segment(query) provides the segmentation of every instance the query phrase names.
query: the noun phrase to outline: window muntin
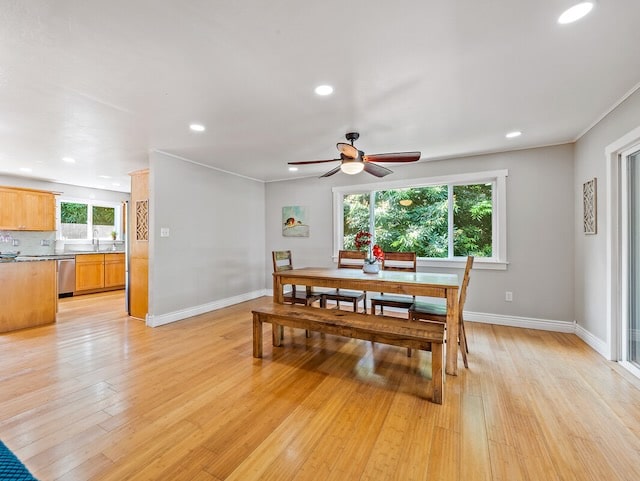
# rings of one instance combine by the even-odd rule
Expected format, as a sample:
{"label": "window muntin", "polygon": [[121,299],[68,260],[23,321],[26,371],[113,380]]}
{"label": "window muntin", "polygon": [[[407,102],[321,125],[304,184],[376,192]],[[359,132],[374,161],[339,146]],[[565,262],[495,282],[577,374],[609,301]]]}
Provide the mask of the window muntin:
{"label": "window muntin", "polygon": [[[486,268],[506,269],[506,170],[467,174],[460,174],[435,178],[387,182],[334,188],[335,252],[342,248],[353,248],[353,238],[358,230],[366,230],[374,233],[376,242],[386,251],[416,251],[421,261],[420,265],[454,265],[444,261],[458,261],[470,254],[476,256],[477,266],[484,264]],[[365,224],[366,214],[363,210],[367,205],[371,207],[369,213],[369,224]]]}

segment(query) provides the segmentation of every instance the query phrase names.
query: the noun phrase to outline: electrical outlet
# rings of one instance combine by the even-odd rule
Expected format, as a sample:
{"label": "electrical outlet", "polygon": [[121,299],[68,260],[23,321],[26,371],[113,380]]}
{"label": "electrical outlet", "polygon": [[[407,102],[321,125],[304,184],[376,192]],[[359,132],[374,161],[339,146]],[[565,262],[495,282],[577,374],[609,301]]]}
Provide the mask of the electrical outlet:
{"label": "electrical outlet", "polygon": [[18,239],[13,238],[11,243],[13,247],[14,246],[19,246],[20,244],[20,240]]}
{"label": "electrical outlet", "polygon": [[42,239],[40,243],[41,246],[50,246],[50,240],[46,239]]}
{"label": "electrical outlet", "polygon": [[505,294],[505,301],[510,302],[514,301],[513,300],[513,293],[510,291],[506,291]]}
{"label": "electrical outlet", "polygon": [[160,231],[160,236],[163,237],[169,237],[170,233],[170,231],[168,227],[162,227]]}

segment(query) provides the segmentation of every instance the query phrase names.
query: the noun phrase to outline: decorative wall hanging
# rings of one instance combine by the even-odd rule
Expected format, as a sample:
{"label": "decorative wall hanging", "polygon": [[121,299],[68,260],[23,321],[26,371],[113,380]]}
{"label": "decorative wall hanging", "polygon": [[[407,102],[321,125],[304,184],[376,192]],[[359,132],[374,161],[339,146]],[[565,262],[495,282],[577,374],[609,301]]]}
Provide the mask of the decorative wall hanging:
{"label": "decorative wall hanging", "polygon": [[597,234],[597,179],[593,178],[592,180],[588,181],[583,184],[583,216],[584,234]]}
{"label": "decorative wall hanging", "polygon": [[282,235],[286,237],[309,237],[309,229],[307,213],[307,207],[299,206],[286,206],[282,208]]}
{"label": "decorative wall hanging", "polygon": [[149,233],[148,224],[148,200],[141,201],[136,201],[136,241],[149,241],[148,231]]}

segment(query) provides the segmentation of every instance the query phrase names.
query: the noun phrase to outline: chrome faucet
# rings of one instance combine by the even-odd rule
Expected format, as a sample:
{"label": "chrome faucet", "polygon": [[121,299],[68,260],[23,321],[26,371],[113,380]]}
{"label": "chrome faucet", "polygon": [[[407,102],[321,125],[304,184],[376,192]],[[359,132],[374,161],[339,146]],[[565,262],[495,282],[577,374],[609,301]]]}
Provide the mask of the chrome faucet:
{"label": "chrome faucet", "polygon": [[93,233],[92,244],[93,246],[94,244],[94,250],[97,252],[99,252],[99,234],[98,229],[94,229]]}

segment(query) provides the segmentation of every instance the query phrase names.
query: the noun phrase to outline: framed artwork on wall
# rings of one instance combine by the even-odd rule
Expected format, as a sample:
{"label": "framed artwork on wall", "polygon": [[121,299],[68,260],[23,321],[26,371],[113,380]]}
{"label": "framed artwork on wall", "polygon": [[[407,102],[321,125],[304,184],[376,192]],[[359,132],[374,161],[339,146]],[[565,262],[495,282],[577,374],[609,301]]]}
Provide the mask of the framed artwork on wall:
{"label": "framed artwork on wall", "polygon": [[588,181],[583,184],[583,218],[584,234],[597,234],[597,179],[594,178]]}
{"label": "framed artwork on wall", "polygon": [[307,211],[307,207],[301,206],[286,206],[282,208],[282,235],[286,237],[309,237],[309,229]]}

